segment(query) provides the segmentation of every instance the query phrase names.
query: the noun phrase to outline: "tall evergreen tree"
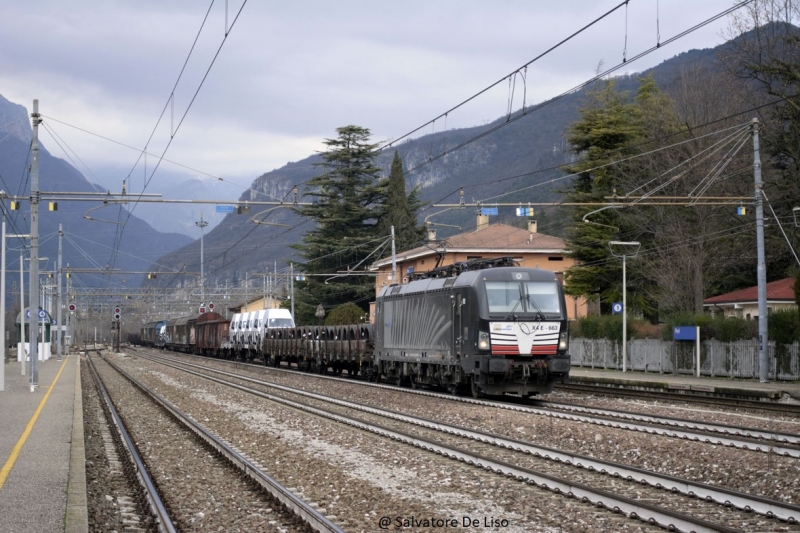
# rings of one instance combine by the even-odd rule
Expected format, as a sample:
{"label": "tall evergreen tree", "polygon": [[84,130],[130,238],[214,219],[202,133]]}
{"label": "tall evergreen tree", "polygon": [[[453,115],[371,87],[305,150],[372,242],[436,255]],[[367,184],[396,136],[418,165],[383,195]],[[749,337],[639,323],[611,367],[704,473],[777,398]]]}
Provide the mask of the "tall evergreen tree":
{"label": "tall evergreen tree", "polygon": [[[644,134],[639,109],[609,82],[591,93],[588,105],[581,110],[581,118],[570,126],[568,136],[573,152],[581,158],[565,170],[578,175],[573,180],[571,189],[566,191],[565,198],[567,202],[600,203],[616,193],[617,188],[631,171],[625,164],[606,166],[613,161],[623,159],[633,153],[627,147],[635,144]],[[574,226],[568,231],[567,240],[571,255],[579,262],[565,273],[565,290],[569,295],[586,297],[589,301],[599,301],[603,309],[609,309],[612,302],[621,301],[621,261],[613,256],[608,245],[609,241],[626,240],[620,235],[630,235],[633,228],[626,227],[625,220],[618,210],[608,209],[589,215],[590,223],[584,223],[584,216],[600,208],[596,205],[576,207],[573,212]]]}
{"label": "tall evergreen tree", "polygon": [[377,224],[384,209],[387,191],[386,181],[379,178],[380,169],[375,165],[376,145],[369,143],[370,129],[351,125],[337,128],[338,138],[325,140],[327,150],[321,154],[323,161],[318,165],[324,172],[309,181],[303,196],[314,198],[313,204],[298,209],[299,213],[315,222],[316,227],[304,235],[301,242],[292,246],[304,257],[304,263],[296,268],[308,274],[305,280],[295,284],[295,320],[302,324],[316,323],[315,311],[320,303],[326,311],[351,301],[367,311],[369,302],[374,296],[374,277],[342,273],[364,271],[369,262],[368,257],[381,242]]}
{"label": "tall evergreen tree", "polygon": [[425,233],[424,227],[417,224],[417,215],[422,205],[418,198],[418,191],[415,187],[407,196],[405,178],[403,170],[403,163],[397,151],[395,151],[388,182],[388,191],[386,205],[386,210],[379,225],[380,232],[385,235],[390,235],[392,225],[395,230],[395,244],[397,252],[408,250],[418,245],[423,238]]}

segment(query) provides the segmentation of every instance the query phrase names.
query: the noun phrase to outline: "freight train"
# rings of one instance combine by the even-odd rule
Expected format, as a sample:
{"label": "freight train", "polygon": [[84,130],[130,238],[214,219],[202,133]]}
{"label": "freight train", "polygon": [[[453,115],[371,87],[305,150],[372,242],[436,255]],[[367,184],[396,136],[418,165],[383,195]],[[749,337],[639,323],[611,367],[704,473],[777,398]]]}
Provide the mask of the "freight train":
{"label": "freight train", "polygon": [[[216,313],[170,320],[163,326],[163,348],[227,358],[260,359],[267,365],[289,364],[305,371],[346,373],[362,376],[371,380],[445,389],[454,393],[465,389],[476,397],[512,393],[524,397],[551,392],[556,382],[566,381],[569,375],[568,328],[566,305],[562,285],[553,271],[516,266],[510,258],[466,262],[432,270],[407,283],[384,287],[376,298],[374,323],[337,326],[293,326],[287,322],[271,325],[264,318],[236,315],[229,322]],[[149,323],[142,331],[143,342],[150,344]]]}

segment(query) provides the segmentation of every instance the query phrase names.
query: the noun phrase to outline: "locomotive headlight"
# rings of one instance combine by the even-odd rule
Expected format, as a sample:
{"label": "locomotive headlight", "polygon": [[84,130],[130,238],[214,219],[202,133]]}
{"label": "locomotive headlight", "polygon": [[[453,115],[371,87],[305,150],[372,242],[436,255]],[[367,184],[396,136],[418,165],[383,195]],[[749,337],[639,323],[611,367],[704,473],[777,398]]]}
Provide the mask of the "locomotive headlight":
{"label": "locomotive headlight", "polygon": [[489,333],[481,331],[478,336],[478,348],[481,350],[488,350],[491,348],[490,337]]}
{"label": "locomotive headlight", "polygon": [[569,350],[568,349],[569,342],[568,337],[568,332],[563,330],[560,334],[559,339],[558,350],[563,351]]}

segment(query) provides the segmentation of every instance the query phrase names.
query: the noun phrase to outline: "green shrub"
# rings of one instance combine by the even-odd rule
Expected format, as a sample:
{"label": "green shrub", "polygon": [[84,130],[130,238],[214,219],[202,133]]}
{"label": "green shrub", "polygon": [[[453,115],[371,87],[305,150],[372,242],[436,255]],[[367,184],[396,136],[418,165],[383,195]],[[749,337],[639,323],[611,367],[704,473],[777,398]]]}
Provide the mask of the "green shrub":
{"label": "green shrub", "polygon": [[359,324],[364,322],[365,311],[355,304],[351,302],[349,302],[331,310],[326,318],[324,323],[329,326],[336,325]]}
{"label": "green shrub", "polygon": [[757,338],[758,324],[756,320],[748,320],[737,317],[715,317],[709,326],[709,338],[713,338],[722,342],[730,342]]}
{"label": "green shrub", "polygon": [[768,317],[768,338],[779,344],[790,344],[797,340],[800,340],[800,321],[797,310],[793,309],[785,309],[770,313]]}
{"label": "green shrub", "polygon": [[[712,317],[708,314],[697,315],[686,313],[668,317],[664,323],[658,326],[653,326],[642,320],[628,320],[628,339],[637,338],[660,338],[664,340],[673,340],[673,327],[680,326],[700,326],[701,340],[714,339],[724,343],[758,338],[758,320],[735,317]],[[599,339],[603,338],[620,342],[622,337],[622,315],[603,315],[581,318],[571,325],[570,336],[578,338]],[[800,315],[796,309],[781,310],[770,313],[768,321],[768,338],[778,344],[789,344],[800,340]]]}
{"label": "green shrub", "polygon": [[[603,338],[619,342],[622,340],[622,315],[595,315],[578,319],[577,323],[571,327],[570,336],[575,337],[597,339]],[[635,321],[629,319],[627,322],[627,335],[628,339],[633,338],[634,334],[637,330],[635,326]]]}

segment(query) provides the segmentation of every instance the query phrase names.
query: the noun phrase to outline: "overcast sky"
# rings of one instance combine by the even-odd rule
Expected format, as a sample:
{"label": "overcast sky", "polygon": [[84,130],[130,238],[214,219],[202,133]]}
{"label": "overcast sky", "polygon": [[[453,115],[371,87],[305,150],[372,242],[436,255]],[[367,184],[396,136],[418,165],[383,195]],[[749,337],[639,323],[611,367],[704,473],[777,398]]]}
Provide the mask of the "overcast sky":
{"label": "overcast sky", "polygon": [[[621,0],[436,0],[387,2],[374,0],[290,1],[240,0],[228,0],[227,26],[237,19],[165,156],[170,160],[245,185],[261,174],[322,150],[322,140],[336,136],[335,128],[351,124],[370,128],[375,142],[399,138],[509,74],[619,4]],[[169,98],[211,2],[192,0],[37,0],[30,2],[0,1],[0,95],[30,110],[36,97],[46,123],[88,167],[78,167],[85,175],[116,169],[121,178],[134,166],[138,153],[75,128],[143,149],[165,106],[167,110],[147,151],[162,155],[225,37],[226,1],[215,1],[170,105]],[[606,69],[621,62],[627,45],[627,58],[638,54],[662,42],[733,6],[734,0],[634,0],[527,69],[527,104],[544,101],[591,78],[600,64]],[[419,133],[483,124],[505,114],[510,93],[507,82]],[[639,72],[689,49],[714,47],[724,41],[725,18],[657,50],[619,72]],[[47,130],[40,137],[54,156],[66,157]],[[134,169],[131,190],[141,190],[146,170],[141,164]],[[158,192],[159,179],[173,179],[156,174],[147,192]],[[521,105],[522,82],[518,80],[513,107]],[[147,158],[148,173],[157,158]],[[181,170],[166,163],[164,169]]]}

